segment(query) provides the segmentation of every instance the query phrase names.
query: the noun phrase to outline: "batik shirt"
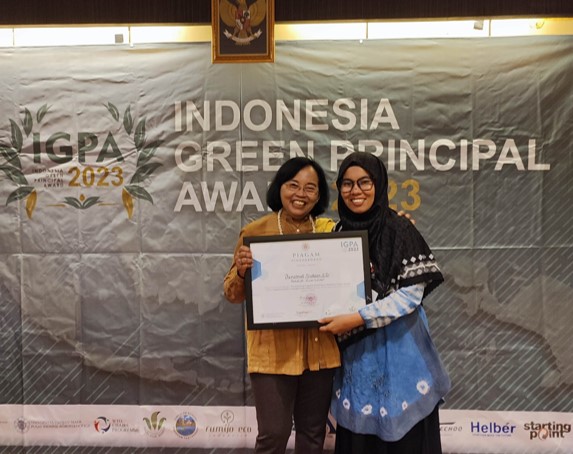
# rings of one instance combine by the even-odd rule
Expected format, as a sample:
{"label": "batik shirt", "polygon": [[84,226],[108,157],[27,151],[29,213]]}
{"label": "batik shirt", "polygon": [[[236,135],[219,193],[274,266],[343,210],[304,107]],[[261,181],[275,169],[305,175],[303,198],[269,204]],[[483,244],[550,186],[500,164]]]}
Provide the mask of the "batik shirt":
{"label": "batik shirt", "polygon": [[338,424],[356,433],[375,435],[386,441],[396,441],[402,438],[413,426],[431,413],[450,388],[450,381],[430,336],[426,315],[421,303],[424,292],[424,283],[401,288],[385,297],[362,308],[360,312],[367,328],[376,328],[373,333],[345,347],[342,351],[342,367],[336,372],[331,405],[331,411]]}

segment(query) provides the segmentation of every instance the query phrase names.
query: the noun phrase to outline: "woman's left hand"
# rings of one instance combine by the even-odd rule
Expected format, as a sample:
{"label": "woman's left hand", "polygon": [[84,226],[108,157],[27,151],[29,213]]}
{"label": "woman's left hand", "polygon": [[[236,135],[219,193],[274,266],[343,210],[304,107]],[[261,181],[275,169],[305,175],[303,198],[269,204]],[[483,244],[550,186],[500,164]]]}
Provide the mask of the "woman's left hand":
{"label": "woman's left hand", "polygon": [[411,214],[406,212],[402,210],[401,210],[397,212],[398,216],[405,217],[414,225],[416,224],[416,220],[411,216]]}
{"label": "woman's left hand", "polygon": [[320,331],[329,332],[333,334],[341,334],[349,331],[355,328],[364,324],[364,320],[362,318],[359,313],[348,314],[340,315],[332,317],[326,317],[317,321],[324,325],[319,328]]}

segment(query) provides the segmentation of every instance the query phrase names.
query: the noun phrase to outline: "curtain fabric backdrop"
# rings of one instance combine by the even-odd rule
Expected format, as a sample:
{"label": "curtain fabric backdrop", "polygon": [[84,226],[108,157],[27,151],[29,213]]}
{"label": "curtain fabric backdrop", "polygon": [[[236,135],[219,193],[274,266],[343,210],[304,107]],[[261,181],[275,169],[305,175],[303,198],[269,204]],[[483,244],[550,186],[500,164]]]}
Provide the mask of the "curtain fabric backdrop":
{"label": "curtain fabric backdrop", "polygon": [[[573,448],[573,349],[573,278],[572,136],[573,126],[573,37],[526,38],[310,42],[277,43],[275,64],[210,64],[210,44],[8,49],[0,49],[0,370],[0,444],[13,446],[0,452],[23,452],[24,446],[43,446],[42,452],[65,452],[59,445],[80,446],[72,452],[148,452],[149,447],[214,447],[229,453],[251,448],[257,430],[245,361],[243,307],[225,302],[222,285],[241,226],[267,212],[264,191],[279,165],[296,154],[314,156],[334,182],[338,164],[350,149],[378,154],[389,168],[391,204],[411,212],[442,267],[446,281],[425,303],[433,336],[454,383],[441,414],[444,449],[450,452],[570,452]],[[334,421],[326,441],[332,446]],[[326,215],[337,217],[334,203]]]}

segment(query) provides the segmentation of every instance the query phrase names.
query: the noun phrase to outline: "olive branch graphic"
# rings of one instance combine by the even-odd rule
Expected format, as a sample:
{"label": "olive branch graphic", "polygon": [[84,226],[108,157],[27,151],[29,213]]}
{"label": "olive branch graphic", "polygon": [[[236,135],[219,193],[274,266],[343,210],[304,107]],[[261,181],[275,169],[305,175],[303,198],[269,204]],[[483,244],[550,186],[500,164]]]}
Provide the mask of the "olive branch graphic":
{"label": "olive branch graphic", "polygon": [[[128,106],[124,112],[122,121],[124,129],[129,136],[133,135],[134,142],[138,155],[135,172],[128,184],[123,187],[122,192],[122,201],[127,213],[129,219],[133,217],[134,201],[135,198],[146,200],[153,204],[153,198],[146,189],[141,186],[144,181],[151,176],[156,169],[163,164],[155,162],[149,162],[156,152],[162,141],[154,141],[146,144],[146,119],[145,117],[137,123],[134,130],[134,121],[131,114],[130,106]],[[120,121],[120,113],[117,107],[110,102],[105,106],[112,116],[115,121]]]}
{"label": "olive branch graphic", "polygon": [[[28,218],[31,219],[37,202],[37,192],[34,187],[30,185],[22,170],[20,155],[22,151],[23,139],[23,133],[28,137],[32,130],[33,126],[33,116],[27,107],[24,111],[24,116],[22,120],[22,130],[14,120],[10,119],[11,131],[11,144],[8,146],[0,144],[0,155],[4,158],[5,162],[0,168],[10,180],[18,186],[7,198],[6,205],[21,199],[26,199],[26,203],[25,207]],[[49,109],[49,105],[45,104],[38,110],[36,117],[37,123],[40,124]]]}
{"label": "olive branch graphic", "polygon": [[[142,185],[162,164],[151,161],[162,141],[153,141],[147,144],[146,135],[146,119],[144,118],[138,122],[135,128],[130,106],[128,106],[123,114],[122,125],[128,135],[133,138],[137,154],[136,169],[128,184],[124,185],[122,189],[122,201],[129,219],[133,217],[134,203],[134,198],[146,200],[153,204],[153,198]],[[24,136],[28,137],[32,131],[34,124],[34,117],[28,108],[25,108],[21,121],[22,127],[15,121],[10,118],[11,134],[10,145],[0,144],[0,156],[4,158],[4,162],[0,164],[0,169],[17,187],[7,198],[6,205],[21,199],[26,199],[25,207],[28,218],[32,219],[33,213],[37,203],[37,192],[34,186],[29,183],[23,171],[20,156],[22,151]],[[65,197],[63,203],[76,209],[86,210],[100,203],[100,197],[87,197],[80,195],[80,197]],[[105,106],[115,121],[120,121],[120,112],[114,104],[109,102]],[[40,124],[51,107],[45,104],[36,112],[36,123]]]}

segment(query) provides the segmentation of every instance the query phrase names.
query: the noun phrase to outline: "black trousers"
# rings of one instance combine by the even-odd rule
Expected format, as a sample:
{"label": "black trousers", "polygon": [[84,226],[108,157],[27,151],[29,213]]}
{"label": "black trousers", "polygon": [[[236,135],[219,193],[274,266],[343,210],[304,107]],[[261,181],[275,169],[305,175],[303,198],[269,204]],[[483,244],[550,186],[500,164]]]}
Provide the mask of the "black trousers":
{"label": "black trousers", "polygon": [[374,435],[356,434],[338,424],[336,434],[335,454],[442,454],[438,407],[437,405],[432,413],[418,423],[400,440],[393,442],[386,442]]}
{"label": "black trousers", "polygon": [[334,369],[324,369],[317,371],[305,371],[302,375],[294,376],[271,374],[250,374],[251,381],[254,394],[258,427],[258,432],[255,449],[255,454],[284,454],[292,430],[293,420],[295,428],[295,454],[321,454],[323,450],[334,373]]}

